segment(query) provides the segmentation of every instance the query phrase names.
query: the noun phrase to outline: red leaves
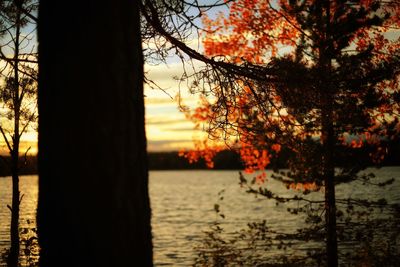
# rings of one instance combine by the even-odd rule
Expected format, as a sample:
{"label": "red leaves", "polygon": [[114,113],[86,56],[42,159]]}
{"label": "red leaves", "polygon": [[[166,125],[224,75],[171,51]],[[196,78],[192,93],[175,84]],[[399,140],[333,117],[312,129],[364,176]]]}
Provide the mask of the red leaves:
{"label": "red leaves", "polygon": [[288,185],[288,188],[300,191],[315,191],[319,190],[320,186],[319,186],[314,182],[310,183],[292,183]]}
{"label": "red leaves", "polygon": [[280,46],[291,45],[295,45],[300,33],[297,29],[296,20],[288,13],[284,18],[278,9],[271,6],[275,5],[266,0],[240,0],[230,3],[230,14],[226,16],[220,13],[216,19],[212,20],[205,15],[202,22],[205,26],[203,44],[205,52],[208,56],[227,56],[227,60],[240,64],[243,60],[259,64],[267,61],[270,56],[276,54]]}
{"label": "red leaves", "polygon": [[271,149],[277,153],[279,153],[281,149],[281,145],[277,144],[273,144],[271,147]]}
{"label": "red leaves", "polygon": [[245,165],[245,172],[248,173],[252,173],[259,170],[264,170],[266,167],[270,162],[270,156],[267,151],[266,149],[259,150],[255,148],[248,144],[242,143],[240,150],[240,155]]}
{"label": "red leaves", "polygon": [[[293,85],[279,87],[279,83],[271,84],[264,84],[251,81],[239,81],[229,89],[217,84],[211,91],[218,100],[217,104],[211,103],[202,97],[199,106],[191,113],[187,111],[187,117],[194,121],[197,127],[204,122],[212,122],[215,129],[211,129],[213,136],[229,144],[233,144],[245,164],[245,172],[250,173],[264,170],[270,163],[271,157],[281,151],[280,142],[297,154],[301,151],[295,143],[321,137],[321,126],[318,121],[320,106],[314,102],[320,101],[314,91],[308,94],[300,94],[295,90],[302,84],[310,83],[306,89],[313,88],[314,82],[300,79]],[[279,54],[290,54],[277,59],[286,58],[289,64],[282,67],[278,80],[290,80],[296,71],[281,72],[296,62],[305,66],[304,76],[318,63],[319,47],[325,35],[324,28],[318,24],[318,20],[308,13],[312,9],[304,9],[302,14],[297,13],[296,7],[292,7],[287,0],[276,1],[260,0],[237,0],[229,3],[230,10],[229,15],[220,13],[214,21],[205,15],[203,21],[205,28],[203,42],[205,53],[210,57],[216,57],[239,65],[247,63],[271,66],[274,62],[270,57]],[[348,78],[355,81],[347,90],[335,96],[343,99],[337,102],[338,106],[350,99],[349,106],[364,102],[366,91],[352,90],[351,86],[363,88],[356,81],[363,78],[370,69],[377,69],[381,65],[389,64],[400,48],[400,42],[393,37],[393,27],[400,27],[400,6],[392,1],[382,2],[378,13],[374,8],[376,1],[364,0],[359,3],[367,15],[351,19],[350,13],[357,9],[343,9],[348,3],[334,1],[330,3],[331,14],[330,18],[336,35],[327,40],[335,54],[333,68],[340,69],[340,57],[344,55],[350,56],[365,53],[368,57],[366,67]],[[387,132],[380,130],[380,126],[391,122],[400,112],[400,105],[394,100],[393,95],[400,95],[398,75],[396,80],[380,81],[374,88],[379,99],[364,108],[362,116],[367,118],[361,129],[354,130],[355,123],[351,116],[345,117],[350,120],[336,137],[341,138],[342,145],[354,149],[364,149],[367,143],[376,145],[376,150],[371,155],[376,161],[384,159],[386,149],[379,144],[381,136],[388,136]],[[204,143],[201,148],[197,145],[195,151],[182,153],[187,159],[197,161],[201,156],[205,159],[209,167],[213,167],[212,160],[220,146],[214,146]],[[292,184],[290,188],[302,190],[313,190],[317,185],[310,183]],[[370,22],[377,13],[391,15],[383,24]],[[341,109],[333,111],[334,120],[338,120]],[[259,182],[264,182],[266,177],[264,173],[257,177]],[[303,4],[313,8],[313,0],[307,0]],[[296,48],[301,48],[299,62],[297,60]],[[313,25],[304,26],[306,18],[312,21]],[[283,135],[289,136],[294,141],[286,142]],[[296,22],[300,15],[304,15],[303,22]],[[310,127],[304,126],[307,121]]]}
{"label": "red leaves", "polygon": [[192,163],[197,162],[201,159],[204,159],[206,166],[211,169],[214,168],[214,164],[213,160],[216,154],[222,150],[222,147],[218,146],[209,146],[207,140],[202,140],[204,141],[199,141],[195,142],[195,148],[192,150],[183,150],[179,151],[179,156],[188,159],[189,163]]}

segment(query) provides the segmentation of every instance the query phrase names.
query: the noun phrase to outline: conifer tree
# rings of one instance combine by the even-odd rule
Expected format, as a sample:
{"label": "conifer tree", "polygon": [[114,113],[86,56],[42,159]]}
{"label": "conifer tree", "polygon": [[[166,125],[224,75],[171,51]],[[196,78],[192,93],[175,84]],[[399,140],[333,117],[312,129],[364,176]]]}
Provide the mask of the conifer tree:
{"label": "conifer tree", "polygon": [[[289,173],[273,176],[293,187],[303,187],[307,192],[324,189],[324,223],[326,246],[326,261],[329,266],[338,266],[337,235],[337,210],[335,186],[340,183],[369,177],[356,175],[371,162],[378,163],[382,160],[390,147],[390,143],[399,141],[399,105],[397,100],[399,93],[399,42],[390,35],[390,29],[399,27],[399,5],[394,1],[332,1],[326,0],[304,1],[280,1],[276,4],[262,0],[241,0],[230,3],[229,15],[221,14],[215,21],[205,17],[204,22],[208,26],[203,43],[208,57],[246,68],[236,73],[226,69],[207,68],[198,78],[207,80],[208,88],[201,87],[199,91],[214,96],[209,100],[203,96],[201,104],[189,117],[195,121],[208,123],[207,130],[211,136],[225,141],[231,147],[236,147],[247,167],[248,172],[264,169],[283,148],[289,151],[291,155],[288,160]],[[210,156],[216,149],[212,147],[199,147],[197,151],[187,152],[185,156],[193,160],[201,156]],[[266,189],[255,192],[284,201]],[[361,157],[363,153],[369,154],[371,159],[363,162]],[[264,174],[256,177],[261,183],[266,178]],[[195,82],[194,89],[201,83]]]}

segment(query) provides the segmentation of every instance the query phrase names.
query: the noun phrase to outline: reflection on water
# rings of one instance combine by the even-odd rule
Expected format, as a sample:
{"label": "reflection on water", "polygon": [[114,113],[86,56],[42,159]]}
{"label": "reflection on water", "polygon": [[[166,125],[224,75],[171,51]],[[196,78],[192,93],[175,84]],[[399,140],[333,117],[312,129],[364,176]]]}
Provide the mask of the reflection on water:
{"label": "reflection on water", "polygon": [[[38,195],[38,176],[21,176],[20,179],[20,189],[22,200],[20,208],[20,228],[30,228],[34,227],[36,219],[36,211]],[[0,252],[9,247],[10,243],[9,230],[10,232],[10,218],[11,212],[7,206],[7,205],[11,205],[11,177],[5,177],[7,178],[0,177]],[[0,266],[6,266],[4,262],[3,263],[0,258]]]}
{"label": "reflection on water", "polygon": [[[156,266],[192,266],[195,255],[193,248],[203,237],[203,231],[208,230],[208,225],[216,220],[220,221],[224,228],[231,232],[245,227],[247,223],[252,221],[267,220],[269,226],[286,231],[299,227],[304,223],[301,216],[290,215],[286,212],[287,206],[283,205],[276,206],[275,202],[255,197],[245,193],[243,188],[238,185],[238,171],[151,171],[150,176],[150,191],[152,211],[152,227],[154,242],[154,261]],[[381,196],[382,189],[351,185],[341,185],[337,186],[338,197],[348,196],[357,197],[363,197],[367,196],[371,199],[388,198],[391,202],[400,203],[400,179],[396,179],[395,183],[385,188],[385,195]],[[21,227],[27,226],[26,220],[35,220],[37,200],[37,176],[22,176],[21,181],[21,192],[24,196],[21,205]],[[2,250],[9,245],[9,224],[10,212],[6,206],[11,203],[11,178],[0,178],[0,249]],[[383,179],[400,176],[400,167],[389,167],[376,171],[377,175]],[[287,190],[284,186],[272,180],[267,180],[267,186],[274,192],[289,196],[297,192]],[[220,204],[221,212],[225,215],[225,219],[221,219],[214,211],[214,203]],[[313,199],[321,196],[311,195]],[[222,201],[218,198],[223,195]]]}

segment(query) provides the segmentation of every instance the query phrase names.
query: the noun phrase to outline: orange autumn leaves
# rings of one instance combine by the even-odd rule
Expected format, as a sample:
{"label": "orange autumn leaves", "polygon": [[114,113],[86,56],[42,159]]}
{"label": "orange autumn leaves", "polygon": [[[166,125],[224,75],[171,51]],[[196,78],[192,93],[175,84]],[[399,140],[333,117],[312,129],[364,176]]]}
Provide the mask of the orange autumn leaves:
{"label": "orange autumn leaves", "polygon": [[[259,148],[255,147],[250,139],[249,133],[243,128],[243,124],[247,121],[242,121],[246,108],[243,106],[248,106],[250,100],[248,97],[250,91],[248,87],[244,86],[245,93],[237,96],[235,103],[224,103],[227,110],[225,121],[227,123],[242,125],[231,132],[228,130],[215,129],[209,130],[205,125],[212,120],[218,120],[217,113],[213,112],[212,104],[205,96],[200,96],[198,107],[191,111],[189,107],[181,105],[181,109],[187,118],[192,121],[197,129],[202,127],[209,132],[208,138],[204,140],[194,140],[194,149],[190,150],[183,149],[179,152],[179,156],[186,158],[190,163],[197,162],[202,158],[208,168],[213,168],[214,164],[213,160],[217,153],[228,148],[237,152],[240,156],[244,165],[246,173],[252,173],[265,170],[270,163],[272,157],[276,156],[281,150],[281,144],[272,144],[268,150],[264,146]],[[264,172],[256,176],[259,182],[264,182],[266,176]]]}
{"label": "orange autumn leaves", "polygon": [[[299,44],[299,38],[303,32],[308,39],[312,33],[303,31],[296,20],[297,12],[284,0],[273,1],[263,0],[237,0],[230,3],[228,16],[221,12],[214,20],[204,15],[203,22],[205,26],[203,43],[205,54],[211,57],[225,57],[228,61],[236,63],[247,62],[259,64],[267,62],[277,54],[278,50],[284,48],[286,53]],[[371,12],[371,18],[375,14],[387,14],[388,18],[379,27],[366,25],[358,30],[350,42],[354,43],[357,51],[361,51],[372,45],[376,52],[376,59],[391,56],[399,46],[399,41],[389,41],[388,33],[392,32],[400,27],[400,6],[397,1],[386,1],[375,11]],[[349,13],[354,11],[350,8],[345,13],[336,15],[335,12],[343,3],[336,1],[330,1],[331,13],[335,15],[331,19],[337,22],[344,21]],[[369,0],[363,0],[357,3],[366,10],[374,10],[377,1]],[[334,42],[333,46],[338,46],[340,42]],[[309,0],[304,2],[312,3],[316,0]],[[353,23],[365,23],[362,21],[356,21]]]}
{"label": "orange autumn leaves", "polygon": [[[289,23],[295,23],[294,19],[281,16],[271,5],[268,1],[246,0],[239,0],[231,3],[229,7],[229,15],[220,13],[214,21],[203,15],[203,22],[205,26],[203,42],[205,54],[211,57],[222,57],[229,62],[239,64],[245,62],[260,64],[267,62],[270,57],[276,55],[280,46],[287,46],[294,45],[299,33],[295,28],[291,27]],[[232,149],[236,150],[244,163],[246,173],[253,173],[260,170],[264,170],[270,163],[272,157],[277,155],[281,149],[281,145],[276,143],[267,148],[258,148],[258,144],[254,143],[245,127],[249,123],[247,119],[249,110],[253,106],[250,87],[242,84],[243,92],[237,94],[233,102],[225,101],[224,106],[226,110],[226,120],[237,128],[234,133],[227,133],[226,129],[221,131],[213,129],[212,137],[223,137],[224,145],[217,145],[211,141],[195,141],[195,150],[187,151],[181,151],[180,155],[192,162],[198,161],[200,157],[204,159],[208,167],[213,167],[213,158],[217,152],[225,148],[226,143]],[[201,96],[199,106],[192,112],[186,111],[186,116],[194,122],[196,127],[213,120],[218,120],[216,113],[212,111],[211,105],[205,97]],[[257,178],[259,182],[264,182],[266,173],[262,172]],[[238,137],[231,140],[234,135]]]}
{"label": "orange autumn leaves", "polygon": [[196,140],[198,141],[194,141],[195,148],[192,150],[181,150],[178,155],[185,158],[191,163],[197,162],[201,159],[203,159],[208,169],[209,168],[214,168],[214,162],[213,160],[217,153],[223,150],[223,147],[214,145],[211,147],[208,146],[208,141],[206,140]]}
{"label": "orange autumn leaves", "polygon": [[215,20],[211,20],[206,16],[203,17],[203,23],[205,27],[203,43],[205,52],[208,56],[215,57],[221,56],[227,58],[230,62],[239,63],[244,61],[259,64],[266,62],[272,56],[277,54],[279,47],[286,46],[295,46],[299,33],[293,25],[297,24],[294,19],[289,16],[283,16],[274,8],[272,3],[268,1],[252,0],[240,0],[231,2],[229,15],[219,14]]}
{"label": "orange autumn leaves", "polygon": [[[251,145],[244,143],[242,143],[240,147],[239,153],[242,159],[245,164],[245,172],[250,174],[260,170],[265,170],[270,163],[273,155],[269,153],[267,149],[259,149],[255,148]],[[262,172],[261,174],[257,175],[257,181],[261,183],[265,181],[266,177],[266,173]],[[282,147],[278,144],[273,144],[270,149],[276,153],[279,153]]]}
{"label": "orange autumn leaves", "polygon": [[[270,163],[273,155],[268,152],[268,150],[264,149],[259,150],[248,144],[242,142],[238,144],[236,149],[240,155],[242,160],[245,165],[244,171],[249,174],[261,170],[265,170]],[[214,162],[213,160],[217,153],[227,148],[222,145],[209,144],[209,140],[196,140],[194,142],[195,148],[191,150],[181,150],[178,155],[187,159],[188,159],[189,163],[193,163],[203,159],[208,169],[209,168],[214,168]],[[266,175],[264,171],[257,176],[258,182],[262,183],[265,181]],[[281,145],[275,144],[271,148],[275,153],[279,153],[281,149]]]}
{"label": "orange autumn leaves", "polygon": [[[197,143],[194,150],[186,152],[182,150],[181,155],[193,161],[204,157],[208,167],[213,167],[212,159],[216,154],[227,146],[236,150],[240,155],[244,163],[246,172],[250,173],[264,169],[271,163],[271,158],[279,153],[282,145],[296,152],[296,145],[284,143],[275,133],[285,132],[300,141],[320,135],[319,129],[306,129],[302,126],[303,114],[289,114],[275,85],[263,88],[256,101],[251,88],[254,84],[246,80],[247,84],[239,82],[240,88],[234,98],[221,102],[225,111],[225,118],[215,111],[213,101],[201,96],[200,105],[192,112],[187,111],[187,117],[194,121],[198,127],[211,121],[215,123],[211,128],[207,128],[212,140]],[[203,42],[205,54],[212,58],[240,65],[251,64],[261,66],[265,66],[271,63],[273,57],[289,56],[292,60],[297,56],[295,52],[303,42],[302,38],[319,38],[319,33],[313,33],[311,28],[305,29],[298,22],[298,14],[289,1],[245,0],[237,0],[229,3],[229,14],[221,13],[214,19],[203,16],[204,29]],[[357,24],[364,24],[352,36],[346,49],[341,48],[340,35],[332,40],[333,49],[343,49],[340,53],[355,54],[373,48],[373,58],[372,63],[377,65],[389,60],[395,52],[399,50],[400,42],[392,38],[391,31],[400,26],[400,6],[394,1],[386,1],[379,9],[374,11],[376,1],[364,0],[356,3],[372,14],[377,13],[391,14],[379,27],[370,25],[364,21],[353,21]],[[373,106],[368,112],[371,119],[370,127],[358,133],[358,137],[352,139],[347,137],[353,135],[352,128],[337,135],[343,146],[359,150],[366,144],[374,143],[378,145],[373,157],[378,161],[383,160],[386,149],[379,146],[379,136],[385,136],[385,130],[380,130],[381,123],[394,123],[395,114],[400,114],[399,104],[390,100],[399,87],[399,79],[389,81],[385,80],[377,85],[376,89],[383,98],[388,98],[379,107]],[[340,26],[340,22],[346,23],[347,16],[353,11],[349,8],[335,13],[344,2],[330,1],[331,19]],[[357,92],[352,95],[346,95],[347,99],[353,98],[355,103],[363,99],[365,92]],[[306,190],[316,187],[311,184],[293,184],[291,188]],[[301,63],[308,67],[317,64],[310,56],[306,56]],[[265,105],[269,110],[261,110],[257,105],[257,101],[269,102],[271,106]],[[218,129],[218,124],[223,125],[227,123],[232,126],[228,131]],[[224,92],[216,86],[216,97],[223,96]],[[306,111],[313,116],[318,113],[314,107]],[[211,141],[217,139],[222,140],[223,144],[216,145]],[[305,0],[305,5],[312,5],[316,0]],[[265,179],[265,174],[258,177],[262,183]],[[310,49],[317,50],[317,45],[313,44]],[[251,131],[258,128],[259,132],[255,133]]]}

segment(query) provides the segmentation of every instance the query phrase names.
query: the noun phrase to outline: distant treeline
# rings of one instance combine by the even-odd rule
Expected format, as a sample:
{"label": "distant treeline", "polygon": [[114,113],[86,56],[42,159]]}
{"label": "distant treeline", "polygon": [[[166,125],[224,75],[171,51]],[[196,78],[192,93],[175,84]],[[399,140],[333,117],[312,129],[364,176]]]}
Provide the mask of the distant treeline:
{"label": "distant treeline", "polygon": [[[163,170],[186,169],[207,169],[206,165],[203,159],[201,159],[197,162],[190,164],[187,159],[179,156],[177,152],[152,152],[148,154],[149,170]],[[218,153],[214,159],[214,169],[225,170],[233,170],[243,169],[243,165],[240,158],[238,154],[231,151],[226,150]]]}
{"label": "distant treeline", "polygon": [[[178,152],[150,152],[148,154],[149,170],[169,170],[202,169],[206,169],[206,165],[203,159],[198,161],[198,162],[190,164],[187,159],[178,156]],[[214,169],[221,170],[238,170],[244,167],[238,154],[231,151],[226,150],[218,153],[214,159]],[[33,174],[37,174],[38,170],[37,165],[37,156],[28,156],[26,157],[21,157],[20,162],[21,169],[20,174],[24,175]],[[395,144],[390,148],[389,153],[381,164],[383,166],[393,166],[400,165],[400,144]],[[283,149],[278,158],[272,158],[271,163],[268,167],[275,168],[285,168],[287,159],[290,155],[287,150]],[[10,157],[6,156],[0,156],[0,176],[8,176],[12,173],[9,167]],[[368,148],[362,149],[352,155],[355,157],[361,162],[373,165],[368,156]],[[340,166],[346,163],[347,159],[339,156],[336,159],[336,165]]]}
{"label": "distant treeline", "polygon": [[[166,170],[189,169],[206,169],[205,163],[202,159],[195,163],[190,164],[187,159],[179,156],[177,152],[150,152],[148,155],[149,170]],[[243,167],[239,155],[230,151],[221,151],[215,158],[215,169],[242,169]],[[38,174],[37,160],[37,156],[28,156],[26,158],[21,156],[20,163],[21,168],[20,170],[20,174],[25,175],[34,174]],[[8,156],[0,156],[0,176],[11,176],[10,163],[11,158]]]}
{"label": "distant treeline", "polygon": [[[38,173],[37,162],[37,156],[22,156],[21,155],[19,167],[20,165],[20,174],[23,175],[36,174]],[[10,167],[11,157],[9,156],[0,156],[0,177],[3,176],[9,176],[11,175],[11,171]]]}

